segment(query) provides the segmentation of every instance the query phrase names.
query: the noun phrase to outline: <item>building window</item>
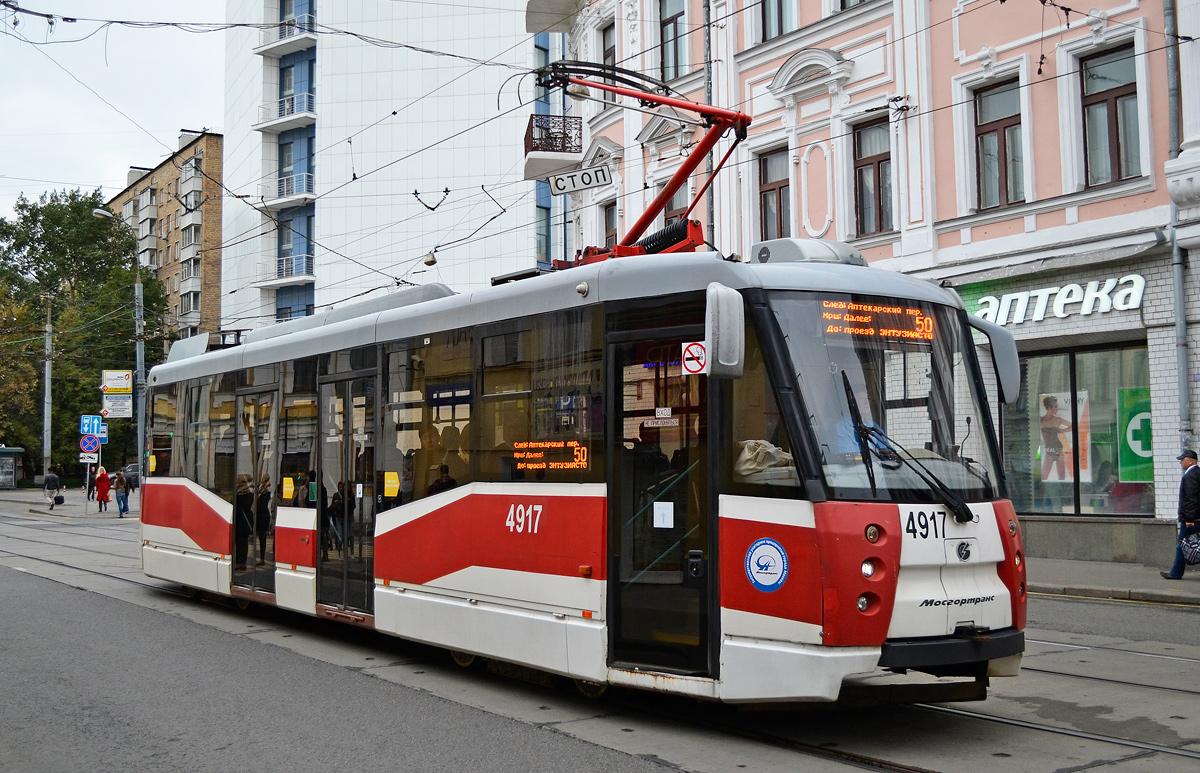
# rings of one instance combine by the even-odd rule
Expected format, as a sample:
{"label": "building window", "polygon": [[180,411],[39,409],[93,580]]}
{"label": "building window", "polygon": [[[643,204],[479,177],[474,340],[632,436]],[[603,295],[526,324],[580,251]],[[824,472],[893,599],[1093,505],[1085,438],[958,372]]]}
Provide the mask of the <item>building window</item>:
{"label": "building window", "polygon": [[281,143],[279,146],[279,175],[281,178],[291,176],[294,171],[294,166],[293,143]]}
{"label": "building window", "polygon": [[[601,38],[602,58],[603,64],[610,67],[616,65],[616,26],[614,21],[604,26],[601,32]],[[609,92],[604,92],[603,98],[605,102],[612,103],[616,101],[616,95]],[[610,85],[615,85],[613,80],[605,78],[604,82]]]}
{"label": "building window", "polygon": [[[547,43],[542,42],[543,35],[538,35],[535,44],[535,68],[539,69],[544,67],[550,63],[550,55]],[[548,108],[550,103],[550,88],[542,86],[536,86],[536,99],[543,107]]]}
{"label": "building window", "polygon": [[617,241],[617,206],[615,202],[613,202],[602,205],[602,213],[605,232],[605,247],[610,248],[616,245]]}
{"label": "building window", "polygon": [[1023,174],[1023,155],[1019,90],[1019,83],[1015,80],[975,92],[975,128],[977,162],[978,209],[986,209],[1014,204],[1024,200]]}
{"label": "building window", "polygon": [[1084,132],[1085,161],[1088,186],[1097,186],[1141,175],[1137,90],[1133,46],[1122,48],[1085,59],[1080,63]]}
{"label": "building window", "polygon": [[290,257],[293,253],[293,234],[292,221],[281,221],[278,233],[278,255],[281,257]]}
{"label": "building window", "polygon": [[200,306],[200,292],[189,292],[180,295],[180,312],[184,314],[199,310]]}
{"label": "building window", "polygon": [[290,320],[292,317],[292,309],[289,307],[278,308],[276,312],[276,322],[284,322]]}
{"label": "building window", "polygon": [[671,81],[681,76],[686,72],[684,26],[685,0],[659,0],[660,37],[661,53],[661,77],[663,81]]}
{"label": "building window", "polygon": [[763,0],[761,7],[762,41],[766,41],[792,31],[795,25],[794,18],[796,4],[790,0]]}
{"label": "building window", "polygon": [[538,263],[546,263],[550,261],[551,227],[551,208],[537,205],[537,242],[536,247]]}
{"label": "building window", "polygon": [[669,225],[679,220],[683,219],[690,202],[688,192],[687,185],[683,184],[672,196],[666,203],[664,213],[664,226]]}
{"label": "building window", "polygon": [[854,153],[855,205],[858,236],[864,236],[893,230],[890,148],[887,118],[880,121],[854,128]]}
{"label": "building window", "polygon": [[790,237],[790,189],[787,158],[789,154],[785,148],[762,156],[758,159],[761,230],[761,238],[765,240]]}
{"label": "building window", "polygon": [[280,21],[286,21],[295,18],[294,0],[280,0]]}
{"label": "building window", "polygon": [[294,77],[294,66],[286,66],[279,69],[280,80],[279,93],[280,99],[284,99],[295,94]]}
{"label": "building window", "polygon": [[867,0],[841,0],[840,4],[841,10],[847,10],[867,2]]}
{"label": "building window", "polygon": [[1016,405],[1003,407],[1002,430],[1006,475],[1012,500],[1018,512],[1089,515],[1154,515],[1154,486],[1148,356],[1146,346],[1022,357],[1022,392]]}

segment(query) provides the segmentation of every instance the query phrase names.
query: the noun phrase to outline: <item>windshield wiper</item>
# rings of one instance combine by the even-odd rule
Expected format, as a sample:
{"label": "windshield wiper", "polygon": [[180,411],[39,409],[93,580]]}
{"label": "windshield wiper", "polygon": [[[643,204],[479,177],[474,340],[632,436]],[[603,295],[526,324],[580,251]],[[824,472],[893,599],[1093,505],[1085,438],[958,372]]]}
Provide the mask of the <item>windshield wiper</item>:
{"label": "windshield wiper", "polygon": [[876,480],[868,442],[868,434],[867,427],[863,424],[861,414],[848,377],[844,368],[841,373],[851,419],[853,423],[853,430],[859,446],[861,456],[864,463],[873,496],[877,494]]}
{"label": "windshield wiper", "polygon": [[889,449],[936,493],[940,495],[944,503],[953,514],[955,520],[960,523],[967,523],[973,520],[974,516],[966,502],[904,447],[875,425],[863,427],[864,436],[872,436],[889,447]]}

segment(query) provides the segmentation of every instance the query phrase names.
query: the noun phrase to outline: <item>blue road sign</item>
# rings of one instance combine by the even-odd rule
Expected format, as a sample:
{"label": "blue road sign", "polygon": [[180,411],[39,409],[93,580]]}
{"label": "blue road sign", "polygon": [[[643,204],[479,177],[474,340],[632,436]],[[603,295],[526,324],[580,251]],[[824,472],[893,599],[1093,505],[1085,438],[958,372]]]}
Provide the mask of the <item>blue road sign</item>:
{"label": "blue road sign", "polygon": [[79,445],[82,452],[89,453],[94,453],[98,451],[100,446],[99,438],[93,434],[85,434],[80,438]]}
{"label": "blue road sign", "polygon": [[96,434],[101,445],[106,445],[109,441],[108,425],[106,423],[102,423],[99,428],[99,432],[92,434]]}
{"label": "blue road sign", "polygon": [[102,417],[99,415],[81,415],[80,420],[80,435],[98,435],[100,431],[100,427],[102,423]]}

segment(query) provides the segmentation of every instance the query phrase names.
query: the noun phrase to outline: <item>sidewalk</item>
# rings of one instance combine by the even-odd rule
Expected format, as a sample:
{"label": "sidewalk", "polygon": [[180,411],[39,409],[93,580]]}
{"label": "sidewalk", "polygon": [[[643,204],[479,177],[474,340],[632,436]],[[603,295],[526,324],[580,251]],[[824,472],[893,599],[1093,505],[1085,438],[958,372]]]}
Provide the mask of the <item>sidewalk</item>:
{"label": "sidewalk", "polygon": [[[115,498],[111,493],[107,511],[102,513],[98,511],[98,504],[94,501],[87,501],[84,492],[78,488],[64,490],[65,503],[54,507],[51,512],[41,489],[26,489],[0,490],[0,510],[15,511],[26,511],[33,514],[67,518],[105,518],[118,519]],[[141,488],[138,492],[130,496],[128,518],[138,518],[140,513]]]}
{"label": "sidewalk", "polygon": [[1163,556],[1162,567],[1151,567],[1140,564],[1037,558],[1028,559],[1028,589],[1031,593],[1195,605],[1200,605],[1200,566],[1187,568],[1182,580],[1164,580],[1159,574],[1160,569],[1168,569],[1174,556]]}

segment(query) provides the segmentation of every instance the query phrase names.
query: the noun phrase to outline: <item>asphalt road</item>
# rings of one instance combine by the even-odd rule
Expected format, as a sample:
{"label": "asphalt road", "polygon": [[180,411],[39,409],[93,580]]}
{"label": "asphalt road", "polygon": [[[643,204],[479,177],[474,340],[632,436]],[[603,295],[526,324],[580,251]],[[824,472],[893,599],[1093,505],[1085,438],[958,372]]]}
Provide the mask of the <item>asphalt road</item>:
{"label": "asphalt road", "polygon": [[517,721],[366,676],[353,669],[313,660],[262,642],[0,567],[0,726],[0,769],[15,771],[138,770],[280,770],[561,771],[566,770],[663,771],[659,764],[574,739],[547,728]]}

